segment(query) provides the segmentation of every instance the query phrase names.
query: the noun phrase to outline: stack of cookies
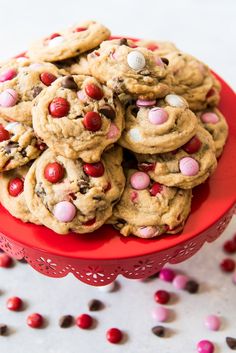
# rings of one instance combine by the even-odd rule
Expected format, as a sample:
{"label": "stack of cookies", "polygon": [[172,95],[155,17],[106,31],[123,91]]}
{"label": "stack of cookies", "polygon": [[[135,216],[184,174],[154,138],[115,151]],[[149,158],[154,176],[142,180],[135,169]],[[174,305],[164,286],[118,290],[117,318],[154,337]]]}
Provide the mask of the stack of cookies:
{"label": "stack of cookies", "polygon": [[220,96],[220,85],[207,66],[193,57],[178,50],[174,44],[168,42],[136,41],[125,39],[110,39],[110,30],[93,20],[56,33],[37,41],[30,46],[27,52],[3,63],[0,68],[0,202],[11,214],[25,222],[41,224],[60,234],[74,233],[90,233],[107,223],[111,224],[125,236],[132,234],[144,238],[152,238],[164,233],[177,233],[182,230],[191,208],[192,188],[204,182],[214,171],[217,165],[217,159],[222,153],[228,130],[226,120],[217,108]]}

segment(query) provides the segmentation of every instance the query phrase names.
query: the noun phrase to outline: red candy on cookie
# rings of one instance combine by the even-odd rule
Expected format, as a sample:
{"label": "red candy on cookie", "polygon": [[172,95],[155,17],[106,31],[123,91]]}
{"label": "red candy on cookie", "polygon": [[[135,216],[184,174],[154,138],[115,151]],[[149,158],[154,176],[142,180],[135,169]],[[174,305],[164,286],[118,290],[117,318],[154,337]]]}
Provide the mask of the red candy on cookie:
{"label": "red candy on cookie", "polygon": [[183,147],[183,148],[187,153],[192,154],[198,152],[202,145],[202,142],[197,138],[199,137],[195,136],[193,138],[186,143]]}
{"label": "red candy on cookie", "polygon": [[8,131],[0,124],[0,142],[2,142],[6,140],[10,139],[10,135]]}
{"label": "red candy on cookie", "polygon": [[98,100],[102,99],[103,95],[103,91],[98,86],[94,84],[87,84],[85,87],[85,91],[87,95],[88,96],[93,99]]}
{"label": "red candy on cookie", "polygon": [[101,177],[104,173],[105,170],[102,162],[99,162],[95,163],[88,163],[84,164],[83,169],[86,174],[92,177]]}
{"label": "red candy on cookie", "polygon": [[40,74],[40,78],[41,82],[47,86],[50,86],[52,82],[54,82],[57,78],[56,76],[48,72],[44,72]]}
{"label": "red candy on cookie", "polygon": [[86,113],[83,120],[83,124],[87,130],[94,132],[99,131],[102,125],[102,120],[100,115],[96,112],[91,111]]}
{"label": "red candy on cookie", "polygon": [[15,179],[11,179],[8,186],[8,190],[9,194],[13,197],[17,197],[21,192],[23,192],[24,187],[24,183],[22,179],[18,178],[13,178]]}
{"label": "red candy on cookie", "polygon": [[49,106],[49,112],[52,116],[53,117],[57,118],[61,118],[67,115],[68,115],[70,109],[70,105],[68,101],[65,99],[61,97],[55,97],[51,102]]}
{"label": "red candy on cookie", "polygon": [[48,181],[52,183],[56,183],[63,179],[65,173],[65,169],[64,168],[60,163],[55,162],[53,163],[49,163],[46,167],[44,171],[44,176]]}

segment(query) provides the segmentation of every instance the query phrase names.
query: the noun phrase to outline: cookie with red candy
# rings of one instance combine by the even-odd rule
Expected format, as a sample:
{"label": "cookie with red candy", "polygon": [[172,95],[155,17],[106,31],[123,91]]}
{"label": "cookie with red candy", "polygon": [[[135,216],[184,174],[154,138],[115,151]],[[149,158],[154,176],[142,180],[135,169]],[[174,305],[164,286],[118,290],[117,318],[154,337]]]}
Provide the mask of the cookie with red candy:
{"label": "cookie with red candy", "polygon": [[122,159],[122,151],[120,147],[115,147],[104,153],[101,160],[95,163],[85,163],[81,159],[73,160],[61,156],[49,149],[42,154],[32,165],[25,179],[25,194],[27,205],[34,216],[43,224],[49,228],[60,234],[66,234],[72,231],[78,233],[89,233],[102,226],[111,215],[113,206],[119,199],[124,188],[125,180],[121,165]]}
{"label": "cookie with red candy", "polygon": [[30,212],[27,206],[25,198],[24,189],[25,178],[30,166],[29,164],[24,166],[20,167],[10,171],[0,174],[0,201],[3,206],[15,217],[20,219],[24,222],[29,222],[39,224],[39,222],[35,216]]}
{"label": "cookie with red candy", "polygon": [[70,58],[78,55],[96,47],[104,40],[108,39],[110,35],[110,31],[106,27],[99,23],[94,21],[88,21],[80,24],[76,24],[73,26],[68,28],[54,33],[36,41],[29,47],[28,54],[30,59],[44,61],[53,62]]}
{"label": "cookie with red candy", "polygon": [[31,160],[36,159],[41,153],[44,148],[41,144],[39,140],[36,136],[33,130],[30,126],[17,122],[8,122],[1,118],[0,119],[0,172],[10,170],[22,166],[26,164]]}
{"label": "cookie with red candy", "polygon": [[124,123],[123,109],[119,100],[114,94],[112,90],[101,84],[93,77],[78,75],[66,76],[57,80],[52,85],[42,92],[33,109],[33,127],[39,137],[55,152],[68,158],[76,159],[81,158],[86,162],[90,163],[99,161],[103,151],[110,146],[120,138]]}
{"label": "cookie with red candy", "polygon": [[160,235],[164,233],[178,233],[183,227],[190,210],[192,193],[191,189],[187,190],[183,190],[178,188],[171,188],[156,182],[148,176],[147,172],[142,172],[134,169],[130,169],[127,175],[127,179],[125,189],[120,200],[113,210],[113,216],[107,221],[115,226],[125,237],[132,234],[142,238],[152,238]]}

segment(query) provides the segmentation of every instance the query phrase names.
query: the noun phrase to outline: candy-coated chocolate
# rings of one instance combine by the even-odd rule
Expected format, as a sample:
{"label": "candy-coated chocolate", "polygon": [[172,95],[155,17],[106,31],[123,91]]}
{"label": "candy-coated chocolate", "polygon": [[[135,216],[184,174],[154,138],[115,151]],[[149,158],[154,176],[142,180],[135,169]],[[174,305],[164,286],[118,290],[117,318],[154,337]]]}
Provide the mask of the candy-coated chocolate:
{"label": "candy-coated chocolate", "polygon": [[145,66],[146,65],[146,61],[144,55],[140,52],[136,50],[132,51],[127,55],[127,62],[130,67],[131,68],[136,71],[142,70]]}
{"label": "candy-coated chocolate", "polygon": [[17,92],[13,89],[7,89],[1,93],[0,96],[0,106],[5,107],[12,107],[17,104],[18,96]]}
{"label": "candy-coated chocolate", "polygon": [[168,292],[164,290],[159,290],[155,292],[154,297],[155,301],[160,304],[166,304],[168,303],[170,299],[170,295],[169,292]]}
{"label": "candy-coated chocolate", "polygon": [[221,325],[221,321],[219,317],[215,315],[210,315],[206,317],[204,322],[206,327],[210,330],[214,331],[218,331],[219,330]]}
{"label": "candy-coated chocolate", "polygon": [[55,205],[53,213],[57,220],[61,222],[71,222],[74,218],[76,214],[76,207],[71,202],[67,201],[61,201]]}
{"label": "candy-coated chocolate", "polygon": [[183,99],[179,96],[174,94],[170,94],[165,97],[165,100],[170,106],[175,107],[185,107],[186,105],[186,104]]}
{"label": "candy-coated chocolate", "polygon": [[134,189],[141,190],[142,190],[148,187],[150,183],[150,178],[147,173],[141,172],[136,172],[131,176],[130,181],[131,185]]}
{"label": "candy-coated chocolate", "polygon": [[4,128],[2,124],[0,124],[0,142],[6,141],[6,140],[10,139],[10,135],[8,131]]}
{"label": "candy-coated chocolate", "polygon": [[157,227],[151,226],[148,226],[144,227],[139,227],[138,230],[138,235],[143,238],[147,238],[145,239],[151,238],[158,235],[159,231]]}
{"label": "candy-coated chocolate", "polygon": [[194,176],[198,174],[199,170],[199,166],[198,162],[194,159],[190,157],[185,157],[181,159],[179,163],[179,167],[182,174],[186,176]]}
{"label": "candy-coated chocolate", "polygon": [[41,82],[47,86],[50,86],[52,82],[54,82],[57,78],[56,76],[51,73],[47,72],[44,72],[40,74],[40,78]]}
{"label": "candy-coated chocolate", "polygon": [[32,328],[40,328],[43,324],[44,321],[42,315],[41,315],[38,313],[34,313],[30,315],[27,318],[27,325],[31,327]]}
{"label": "candy-coated chocolate", "polygon": [[9,194],[13,197],[17,197],[19,194],[23,192],[24,187],[24,183],[22,179],[19,178],[15,178],[10,180],[8,186],[8,190]]}
{"label": "candy-coated chocolate", "polygon": [[55,163],[49,163],[45,168],[44,172],[44,176],[48,181],[52,183],[56,183],[62,180],[63,176],[64,178],[65,171],[64,167],[59,163],[57,162],[53,162]]}
{"label": "candy-coated chocolate", "polygon": [[82,329],[88,329],[92,326],[93,322],[93,320],[91,316],[87,314],[83,314],[79,316],[78,316],[75,321],[76,325]]}
{"label": "candy-coated chocolate", "polygon": [[8,268],[11,267],[13,261],[11,257],[8,255],[4,253],[0,254],[0,267],[4,268]]}
{"label": "candy-coated chocolate", "polygon": [[191,140],[186,143],[182,148],[188,153],[191,154],[195,153],[199,151],[202,145],[202,143],[197,136],[194,136]]}
{"label": "candy-coated chocolate", "polygon": [[18,297],[12,297],[7,300],[7,308],[12,311],[17,311],[21,309],[22,305],[22,300]]}
{"label": "candy-coated chocolate", "polygon": [[201,115],[201,119],[203,123],[208,123],[215,124],[219,122],[219,117],[217,116],[218,115],[212,112],[206,112],[208,113],[204,113]]}
{"label": "candy-coated chocolate", "polygon": [[49,112],[53,118],[61,118],[68,115],[70,109],[70,105],[69,102],[65,99],[61,97],[55,97],[51,102],[49,106]]}
{"label": "candy-coated chocolate", "polygon": [[153,309],[152,314],[153,319],[157,322],[164,322],[168,320],[169,315],[169,311],[168,309],[161,306],[158,306]]}
{"label": "candy-coated chocolate", "polygon": [[130,128],[129,134],[130,138],[135,142],[138,142],[142,140],[142,137],[138,128],[132,128],[131,130]]}
{"label": "candy-coated chocolate", "polygon": [[221,270],[224,272],[233,272],[235,269],[235,262],[234,260],[230,258],[227,258],[223,260],[222,261],[220,264]]}
{"label": "candy-coated chocolate", "polygon": [[91,111],[86,113],[83,119],[83,124],[85,128],[89,131],[95,132],[99,130],[101,130],[100,129],[102,125],[102,121],[101,117],[97,112]]}
{"label": "candy-coated chocolate", "polygon": [[88,96],[93,99],[98,100],[102,99],[103,95],[104,95],[103,92],[100,87],[94,84],[87,84],[85,87],[85,91],[87,95]]}
{"label": "candy-coated chocolate", "polygon": [[59,36],[54,37],[54,38],[49,40],[48,42],[48,46],[51,48],[53,48],[63,43],[64,42],[64,38],[63,37],[59,35]]}
{"label": "candy-coated chocolate", "polygon": [[136,101],[136,105],[139,107],[150,107],[155,105],[156,104],[156,100],[145,100],[139,99]]}
{"label": "candy-coated chocolate", "polygon": [[14,69],[8,69],[6,70],[0,74],[0,82],[4,82],[10,80],[11,80],[17,75],[17,71]]}
{"label": "candy-coated chocolate", "polygon": [[159,274],[159,278],[164,281],[171,282],[172,282],[175,277],[176,274],[175,273],[172,269],[168,268],[165,268],[161,269],[161,270]]}
{"label": "candy-coated chocolate", "polygon": [[213,343],[207,340],[204,340],[200,341],[197,345],[197,349],[198,353],[214,353],[215,348],[214,347]]}
{"label": "candy-coated chocolate", "polygon": [[95,163],[88,163],[84,164],[83,169],[86,174],[92,177],[101,177],[104,173],[105,169],[102,162],[99,162]]}
{"label": "candy-coated chocolate", "polygon": [[186,285],[189,279],[188,277],[184,275],[179,274],[177,275],[176,275],[172,283],[173,283],[173,285],[176,289],[180,289],[181,290],[186,288]]}
{"label": "candy-coated chocolate", "polygon": [[155,196],[163,190],[163,186],[160,184],[156,182],[152,185],[152,186],[149,191],[151,195],[151,196]]}
{"label": "candy-coated chocolate", "polygon": [[148,118],[151,124],[158,125],[160,125],[164,123],[168,120],[168,114],[163,108],[155,107],[150,110],[148,114]]}
{"label": "candy-coated chocolate", "polygon": [[108,139],[112,139],[117,138],[117,135],[118,137],[120,131],[119,130],[115,124],[113,123],[111,123],[109,129],[108,134],[107,132],[107,137]]}
{"label": "candy-coated chocolate", "polygon": [[106,337],[109,342],[114,344],[118,343],[122,340],[123,336],[122,331],[117,328],[110,328],[106,333]]}

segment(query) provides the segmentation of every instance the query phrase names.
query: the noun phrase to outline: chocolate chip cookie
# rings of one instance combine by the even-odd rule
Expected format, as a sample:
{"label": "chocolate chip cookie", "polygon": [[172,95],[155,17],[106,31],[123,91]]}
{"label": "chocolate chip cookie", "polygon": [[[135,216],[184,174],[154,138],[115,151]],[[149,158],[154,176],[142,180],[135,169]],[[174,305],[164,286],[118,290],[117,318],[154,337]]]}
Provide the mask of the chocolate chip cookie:
{"label": "chocolate chip cookie", "polygon": [[154,180],[167,186],[173,186],[188,189],[192,188],[204,182],[213,172],[217,166],[217,162],[215,154],[215,146],[211,135],[203,128],[199,124],[195,136],[190,139],[186,144],[177,150],[162,154],[152,155],[145,155],[137,154],[136,156],[139,162],[139,169],[142,171],[146,171]]}
{"label": "chocolate chip cookie", "polygon": [[28,52],[30,59],[35,60],[54,62],[55,61],[62,60],[76,56],[80,54],[96,47],[104,40],[108,39],[110,35],[110,31],[106,27],[99,23],[94,21],[88,21],[81,24],[75,25],[65,30],[60,31],[52,34],[48,37],[39,40],[33,43],[32,44],[29,49]]}
{"label": "chocolate chip cookie", "polygon": [[123,109],[118,99],[111,90],[104,85],[101,85],[95,78],[79,75],[77,76],[67,76],[59,79],[41,93],[33,109],[33,126],[36,132],[53,151],[68,158],[76,159],[79,157],[85,161],[90,163],[99,161],[103,151],[117,141],[121,135],[124,123]]}
{"label": "chocolate chip cookie", "polygon": [[136,153],[152,153],[150,154],[161,153],[171,151],[183,145],[195,134],[197,126],[197,119],[195,115],[188,107],[188,103],[181,97],[173,94],[169,94],[162,100],[138,100],[127,107],[125,119],[125,128],[119,141],[120,145]]}
{"label": "chocolate chip cookie", "polygon": [[60,234],[65,234],[72,231],[78,233],[88,233],[93,231],[102,226],[111,215],[113,205],[119,200],[124,188],[125,180],[121,166],[122,156],[122,151],[120,147],[114,148],[103,154],[101,161],[92,164],[86,163],[79,159],[75,160],[68,159],[57,154],[50,150],[45,151],[32,165],[26,177],[25,184],[25,192],[27,204],[30,210],[44,225]]}
{"label": "chocolate chip cookie", "polygon": [[141,41],[136,41],[135,44],[140,47],[144,47],[152,51],[161,57],[165,57],[165,55],[166,55],[173,52],[178,51],[178,49],[175,45],[174,43],[167,41],[161,41],[143,40],[139,40]]}
{"label": "chocolate chip cookie", "polygon": [[177,233],[182,229],[190,211],[192,192],[191,190],[184,190],[176,188],[171,188],[155,182],[149,177],[147,173],[132,169],[128,171],[125,189],[119,202],[114,209],[112,218],[108,222],[112,224],[125,236],[132,234],[142,238],[152,238],[160,235],[164,233]]}

